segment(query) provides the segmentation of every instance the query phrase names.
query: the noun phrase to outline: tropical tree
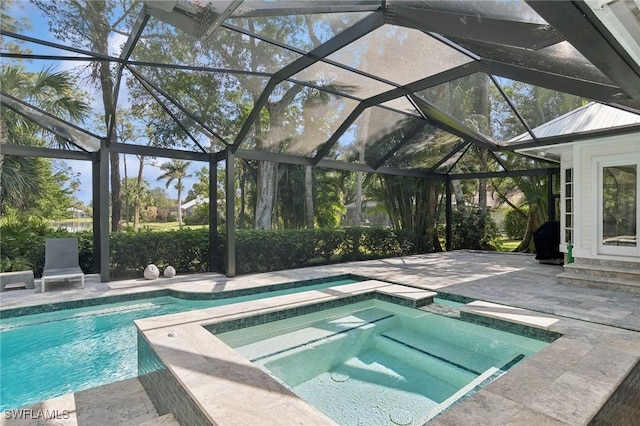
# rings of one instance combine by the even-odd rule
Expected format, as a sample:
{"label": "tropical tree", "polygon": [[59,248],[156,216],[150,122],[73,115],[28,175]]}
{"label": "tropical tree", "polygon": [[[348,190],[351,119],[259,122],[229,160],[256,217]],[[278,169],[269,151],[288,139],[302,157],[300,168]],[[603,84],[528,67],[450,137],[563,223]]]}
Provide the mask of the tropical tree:
{"label": "tropical tree", "polygon": [[[136,69],[149,78],[166,93],[170,93],[199,117],[228,142],[233,142],[263,91],[266,80],[255,75],[239,73],[227,74],[166,69],[151,69],[140,66]],[[150,37],[136,47],[136,58],[142,61],[157,60],[172,62],[177,61],[190,65],[253,71],[278,70],[298,57],[293,52],[225,28],[220,28],[205,40],[196,39],[167,25],[156,23],[146,29],[151,33],[165,35],[156,38]],[[276,87],[242,142],[244,147],[271,152],[294,151],[307,148],[308,139],[304,136],[311,124],[327,133],[328,129],[315,121],[334,115],[340,108],[329,109],[329,114],[322,114],[320,104],[330,102],[336,96],[330,95],[315,96],[319,92],[298,84],[283,82]],[[278,183],[288,174],[275,163],[264,161],[240,161],[238,167],[240,199],[239,226],[243,226],[253,217],[253,227],[261,229],[269,229],[280,222],[277,217]],[[312,16],[291,15],[256,19],[233,18],[234,25],[286,43],[310,50],[351,24],[344,16],[330,21]],[[154,127],[167,134],[159,137],[175,142],[176,137],[181,144],[190,143],[184,132],[162,111],[158,109],[159,126]],[[307,169],[306,225],[310,226],[310,214],[313,210],[309,174]],[[201,126],[189,117],[181,123],[191,131],[206,135]],[[320,87],[331,84],[314,75],[307,79]],[[217,138],[209,137],[212,150],[222,145]],[[290,135],[295,135],[305,146],[296,146]],[[137,96],[138,101],[153,103],[146,94],[147,100]]]}
{"label": "tropical tree", "polygon": [[137,177],[127,179],[126,183],[123,179],[123,190],[122,194],[125,201],[123,210],[128,214],[123,217],[127,222],[133,219],[133,227],[134,231],[138,231],[140,228],[140,221],[142,209],[148,206],[150,200],[149,189],[150,187],[149,182],[143,179],[139,182]]}
{"label": "tropical tree", "polygon": [[[131,11],[140,6],[137,2],[120,2],[115,0],[69,1],[33,0],[37,7],[43,11],[50,19],[49,24],[50,31],[61,40],[80,48],[86,48],[92,51],[105,56],[109,54],[109,44],[110,36],[114,34],[127,34],[122,30],[130,27],[131,22],[126,21],[132,16]],[[116,109],[113,71],[108,61],[91,61],[92,70],[91,77],[101,90],[105,127],[109,128],[111,119],[116,116]],[[111,226],[112,231],[119,230],[121,221],[120,176],[119,154],[111,151],[110,156]],[[116,129],[111,132],[111,144],[119,141]]]}
{"label": "tropical tree", "polygon": [[339,171],[327,169],[314,169],[312,177],[313,179],[313,197],[314,219],[315,224],[321,228],[335,228],[340,226],[341,218],[346,212],[345,202],[346,196],[346,192],[345,183],[348,172]]}
{"label": "tropical tree", "polygon": [[177,215],[179,226],[182,226],[182,209],[181,194],[184,187],[182,181],[184,178],[191,177],[187,172],[189,165],[190,167],[191,162],[177,159],[172,159],[171,161],[164,163],[159,167],[165,172],[156,179],[159,180],[166,180],[166,188],[168,188],[171,183],[175,181],[175,188],[177,191],[178,202],[177,203],[178,207],[177,211]]}
{"label": "tropical tree", "polygon": [[[371,179],[366,191],[369,197],[379,202],[387,212],[395,229],[403,230],[411,235],[419,251],[441,250],[436,231],[439,201],[443,186],[440,182],[431,179],[386,175],[377,175],[375,179]],[[423,126],[408,145],[406,151],[398,152],[390,158],[388,164],[394,167],[424,167],[432,161],[443,157],[451,149],[451,145],[459,142],[458,138],[429,126]],[[385,147],[390,146],[404,139],[407,134],[415,130],[415,122],[408,119],[393,128],[383,131],[368,132],[374,136],[369,143],[369,152],[385,151]],[[385,114],[381,111],[373,111],[370,121],[373,130],[381,120],[378,114]]]}
{"label": "tropical tree", "polygon": [[[39,158],[13,156],[6,158],[0,153],[0,168],[2,188],[2,210],[13,208],[23,213],[55,215],[64,210],[64,200],[68,200],[70,192],[63,187],[72,178],[66,169],[55,170],[51,160]],[[50,69],[45,69],[35,73],[28,72],[19,66],[1,66],[0,71],[0,84],[5,92],[66,120],[73,122],[81,122],[87,117],[88,105],[82,100],[71,75],[67,72],[56,72]],[[4,107],[0,119],[0,144],[10,143],[14,144],[38,146],[59,146],[65,143],[48,132],[41,129],[37,124]]]}

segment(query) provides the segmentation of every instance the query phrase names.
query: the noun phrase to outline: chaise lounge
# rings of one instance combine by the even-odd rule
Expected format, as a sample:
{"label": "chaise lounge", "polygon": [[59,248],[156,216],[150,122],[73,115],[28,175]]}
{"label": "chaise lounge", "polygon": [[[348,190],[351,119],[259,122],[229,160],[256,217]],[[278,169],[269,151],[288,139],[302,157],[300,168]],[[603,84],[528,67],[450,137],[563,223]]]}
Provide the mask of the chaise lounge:
{"label": "chaise lounge", "polygon": [[45,252],[45,264],[41,282],[42,285],[41,292],[46,292],[46,281],[54,281],[67,280],[77,278],[81,278],[81,288],[84,288],[84,274],[79,265],[78,242],[78,238],[53,238],[51,239],[46,239]]}

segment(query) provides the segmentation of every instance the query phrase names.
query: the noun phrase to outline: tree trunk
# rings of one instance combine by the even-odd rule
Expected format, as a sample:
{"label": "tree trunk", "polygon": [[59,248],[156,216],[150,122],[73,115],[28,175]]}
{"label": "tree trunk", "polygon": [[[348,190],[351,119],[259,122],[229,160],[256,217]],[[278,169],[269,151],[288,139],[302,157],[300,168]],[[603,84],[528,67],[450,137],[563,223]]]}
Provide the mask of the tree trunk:
{"label": "tree trunk", "polygon": [[535,251],[535,247],[533,239],[533,233],[544,222],[545,218],[544,214],[540,205],[536,204],[529,205],[530,206],[525,235],[519,245],[512,251],[517,252],[525,252],[530,253]]}
{"label": "tree trunk", "polygon": [[479,209],[484,212],[486,212],[487,208],[487,180],[485,179],[479,179],[478,192],[479,190]]}
{"label": "tree trunk", "polygon": [[358,170],[357,175],[356,197],[355,202],[355,216],[354,221],[355,219],[354,226],[360,226],[362,221],[362,193],[363,179],[362,172]]}
{"label": "tree trunk", "polygon": [[240,205],[239,218],[238,220],[240,228],[246,228],[246,206],[245,208],[246,200],[246,182],[247,180],[246,175],[248,172],[248,168],[244,160],[239,164],[241,164],[239,178],[240,201]]}
{"label": "tree trunk", "polygon": [[[254,219],[254,229],[271,229],[272,223],[273,202],[275,195],[275,188],[276,170],[275,163],[263,161],[258,161],[257,168],[256,193],[256,199]],[[254,134],[257,149],[264,149],[263,138],[266,136],[260,118],[254,124]],[[256,72],[258,65],[257,40],[251,36],[250,40],[251,60],[251,69]],[[259,98],[262,90],[256,90],[251,93],[255,104]],[[249,30],[254,31],[254,20],[249,18],[248,22]],[[270,110],[270,119],[273,118]]]}
{"label": "tree trunk", "polygon": [[178,203],[177,201],[178,206],[177,217],[179,225],[179,228],[183,226],[182,220],[181,201],[181,192],[182,186],[181,181],[182,180],[178,179],[177,186],[177,191]]}
{"label": "tree trunk", "polygon": [[138,231],[140,226],[140,221],[141,199],[141,189],[143,177],[144,156],[139,156],[139,168],[138,172],[137,179],[136,195],[134,205],[134,231]]}
{"label": "tree trunk", "polygon": [[[367,108],[363,113],[362,128],[357,141],[358,157],[358,162],[362,164],[365,162],[364,157],[366,144],[368,137],[369,128],[371,112],[371,108]],[[362,193],[363,189],[363,172],[359,171],[357,173],[357,182],[355,206],[356,214],[356,226],[360,226],[363,221]]]}
{"label": "tree trunk", "polygon": [[313,193],[313,170],[311,166],[305,166],[305,204],[306,224],[307,228],[314,228],[314,216]]}
{"label": "tree trunk", "polygon": [[[112,233],[121,229],[121,202],[119,156],[118,152],[110,152],[111,216],[111,227]],[[116,118],[116,107],[114,99],[114,84],[111,73],[110,63],[106,61],[101,61],[97,66],[101,88],[106,128],[109,129],[112,116]],[[96,28],[97,34],[91,38],[93,39],[92,46],[98,53],[105,55],[109,54],[108,48],[109,42],[110,25],[107,21],[106,14],[102,13],[97,16]],[[115,125],[111,133],[112,135],[110,143],[117,143],[117,133]]]}
{"label": "tree trunk", "polygon": [[120,188],[119,156],[119,154],[115,152],[110,152],[111,178],[111,215],[112,213],[111,222],[111,228],[112,232],[118,232],[121,228],[121,211]]}
{"label": "tree trunk", "polygon": [[459,180],[452,180],[451,182],[454,190],[454,194],[456,202],[456,208],[460,209],[464,209],[466,206],[463,193],[462,186]]}
{"label": "tree trunk", "polygon": [[124,205],[124,218],[127,228],[129,225],[129,218],[130,192],[128,188],[128,176],[127,169],[126,154],[123,154],[124,179],[125,202]]}
{"label": "tree trunk", "polygon": [[271,229],[272,214],[275,194],[276,164],[272,162],[260,161],[258,164],[258,173],[256,189],[256,207],[254,223],[255,229]]}
{"label": "tree trunk", "polygon": [[[9,143],[9,137],[7,128],[6,123],[3,117],[0,117],[0,145]],[[2,171],[4,156],[1,149],[0,150],[0,174],[1,176]]]}
{"label": "tree trunk", "polygon": [[[355,226],[361,226],[363,222],[363,205],[362,201],[363,195],[363,172],[359,171],[357,173],[357,183],[356,192],[355,209],[356,213],[355,218]],[[359,163],[364,163],[364,141],[358,145],[359,157]],[[368,114],[366,119],[365,117],[365,122],[368,122]]]}
{"label": "tree trunk", "polygon": [[[478,112],[486,119],[485,126],[479,130],[484,134],[492,137],[492,130],[490,124],[491,120],[490,111],[491,106],[489,96],[489,79],[487,76],[483,76],[482,81],[478,89],[479,93],[478,100]],[[487,179],[479,179],[479,184],[478,188],[479,192],[479,209],[485,213],[487,209]],[[488,150],[479,146],[479,154],[481,171],[484,172],[488,171]]]}
{"label": "tree trunk", "polygon": [[444,251],[439,240],[435,224],[438,216],[439,204],[438,202],[440,189],[443,188],[435,180],[428,180],[429,188],[428,220],[430,221],[427,225],[427,234],[431,234],[431,239],[435,253]]}

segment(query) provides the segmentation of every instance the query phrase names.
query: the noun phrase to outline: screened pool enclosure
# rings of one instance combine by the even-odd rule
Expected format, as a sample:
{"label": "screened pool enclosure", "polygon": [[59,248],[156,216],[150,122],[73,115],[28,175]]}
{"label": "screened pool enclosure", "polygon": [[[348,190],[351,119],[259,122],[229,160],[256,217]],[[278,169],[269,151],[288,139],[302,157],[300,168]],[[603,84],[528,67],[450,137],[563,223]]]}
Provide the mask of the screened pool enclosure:
{"label": "screened pool enclosure", "polygon": [[[79,125],[69,117],[47,111],[21,91],[4,86],[0,98],[4,114],[19,114],[56,136],[50,146],[32,146],[3,133],[2,156],[35,156],[89,161],[92,165],[94,265],[103,280],[109,280],[109,187],[115,168],[112,154],[134,154],[203,162],[215,171],[219,162],[226,162],[227,275],[235,275],[234,218],[234,163],[237,158],[259,162],[258,180],[268,180],[275,163],[428,178],[446,182],[447,206],[451,206],[451,180],[526,175],[554,176],[559,173],[557,157],[539,155],[546,166],[512,168],[504,161],[506,153],[605,135],[640,133],[639,124],[615,125],[605,121],[588,132],[572,133],[567,127],[537,133],[536,128],[592,101],[614,110],[640,115],[640,2],[636,1],[522,1],[518,0],[456,1],[349,0],[335,1],[152,0],[92,2],[79,13],[67,2],[37,1],[20,14],[36,11],[43,17],[29,27],[4,24],[2,28],[2,66],[35,69],[86,69],[83,88],[93,100],[90,107],[97,119]],[[216,172],[210,174],[210,245],[217,243]],[[147,120],[149,133],[138,139],[123,139],[121,125],[128,120]],[[477,170],[463,174],[455,166],[465,155],[482,157]],[[132,106],[132,116],[122,117],[116,111],[123,105]],[[11,16],[22,3],[13,2],[2,13]],[[136,100],[147,99],[146,108]]]}

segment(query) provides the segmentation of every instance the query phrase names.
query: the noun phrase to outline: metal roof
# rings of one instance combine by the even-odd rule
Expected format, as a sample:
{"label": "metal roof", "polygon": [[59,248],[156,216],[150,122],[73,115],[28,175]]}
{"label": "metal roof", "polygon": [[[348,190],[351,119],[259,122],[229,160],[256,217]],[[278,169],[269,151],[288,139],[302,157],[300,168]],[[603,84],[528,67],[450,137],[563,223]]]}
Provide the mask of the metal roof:
{"label": "metal roof", "polygon": [[[602,104],[593,102],[587,104],[567,113],[539,126],[532,129],[533,134],[538,138],[546,138],[577,133],[589,132],[597,130],[615,128],[637,124],[640,124],[640,115],[635,114]],[[525,132],[514,138],[509,141],[511,143],[532,140],[531,133]]]}

